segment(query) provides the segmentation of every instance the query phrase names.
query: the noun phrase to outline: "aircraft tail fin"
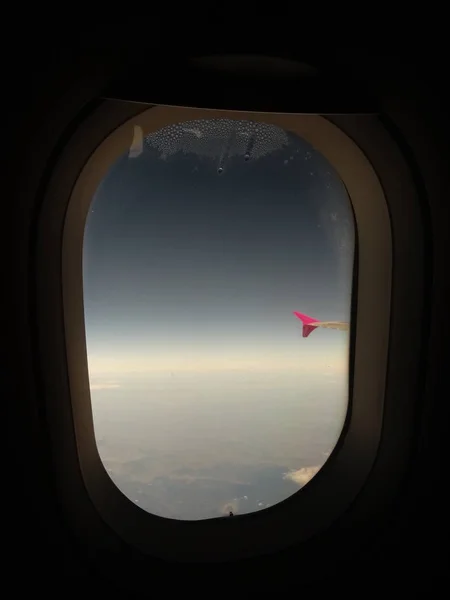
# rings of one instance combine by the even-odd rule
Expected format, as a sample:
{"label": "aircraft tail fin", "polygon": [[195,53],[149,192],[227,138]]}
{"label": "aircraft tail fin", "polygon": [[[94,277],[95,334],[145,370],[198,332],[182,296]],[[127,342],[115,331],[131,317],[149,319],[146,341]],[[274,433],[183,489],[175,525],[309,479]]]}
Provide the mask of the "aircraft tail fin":
{"label": "aircraft tail fin", "polygon": [[309,336],[313,330],[317,328],[314,324],[314,323],[319,321],[307,315],[297,312],[293,312],[293,313],[296,317],[302,321],[303,325],[302,334],[305,338]]}

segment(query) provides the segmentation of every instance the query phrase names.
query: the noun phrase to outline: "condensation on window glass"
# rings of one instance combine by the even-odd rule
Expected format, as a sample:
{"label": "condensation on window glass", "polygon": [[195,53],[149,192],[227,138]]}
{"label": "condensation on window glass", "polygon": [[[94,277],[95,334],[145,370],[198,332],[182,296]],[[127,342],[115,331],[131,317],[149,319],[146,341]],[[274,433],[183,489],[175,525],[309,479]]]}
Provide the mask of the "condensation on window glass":
{"label": "condensation on window glass", "polygon": [[84,303],[90,386],[96,441],[101,459],[112,480],[129,499],[148,512],[173,519],[194,520],[249,513],[273,506],[304,487],[325,463],[341,434],[347,411],[349,387],[349,331],[355,235],[352,209],[345,187],[330,163],[305,140],[274,125],[248,120],[213,118],[172,124],[149,134],[136,125],[131,148],[113,164],[95,193],[86,222],[83,255]]}

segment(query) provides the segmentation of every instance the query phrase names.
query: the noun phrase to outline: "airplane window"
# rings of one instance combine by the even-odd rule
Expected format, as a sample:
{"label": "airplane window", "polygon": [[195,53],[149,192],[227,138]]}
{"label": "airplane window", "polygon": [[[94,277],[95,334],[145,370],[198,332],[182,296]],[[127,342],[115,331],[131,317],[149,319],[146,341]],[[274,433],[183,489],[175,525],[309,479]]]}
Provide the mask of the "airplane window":
{"label": "airplane window", "polygon": [[136,126],[132,148],[114,163],[95,193],[86,222],[83,251],[83,289],[90,386],[96,440],[101,460],[114,483],[129,499],[148,512],[173,519],[194,520],[259,511],[286,499],[307,484],[325,463],[340,436],[348,408],[349,374],[349,332],[355,238],[352,208],[344,184],[326,158],[296,134],[259,121],[213,118],[176,123],[149,133]]}

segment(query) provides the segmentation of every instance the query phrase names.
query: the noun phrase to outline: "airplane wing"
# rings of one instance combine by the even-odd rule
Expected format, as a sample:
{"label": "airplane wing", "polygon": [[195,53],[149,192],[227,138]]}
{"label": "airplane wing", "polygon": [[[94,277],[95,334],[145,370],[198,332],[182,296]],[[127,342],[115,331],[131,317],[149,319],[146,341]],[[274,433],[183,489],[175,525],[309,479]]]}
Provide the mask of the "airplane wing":
{"label": "airplane wing", "polygon": [[316,327],[320,327],[333,329],[337,329],[345,331],[349,331],[349,323],[345,322],[335,321],[328,321],[324,322],[315,322],[314,325]]}
{"label": "airplane wing", "polygon": [[319,321],[307,315],[297,312],[292,313],[303,322],[303,337],[308,337],[312,331],[318,327],[348,331],[350,327],[350,324],[346,322],[336,321]]}

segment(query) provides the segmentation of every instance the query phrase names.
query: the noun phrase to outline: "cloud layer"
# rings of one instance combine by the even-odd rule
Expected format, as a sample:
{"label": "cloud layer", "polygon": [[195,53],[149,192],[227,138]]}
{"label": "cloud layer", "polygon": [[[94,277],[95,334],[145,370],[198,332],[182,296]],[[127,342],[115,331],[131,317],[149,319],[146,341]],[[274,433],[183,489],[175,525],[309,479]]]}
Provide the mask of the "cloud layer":
{"label": "cloud layer", "polygon": [[284,479],[289,479],[298,485],[303,486],[311,480],[317,473],[320,470],[321,466],[311,466],[309,467],[305,467],[298,470],[288,472],[284,475]]}

